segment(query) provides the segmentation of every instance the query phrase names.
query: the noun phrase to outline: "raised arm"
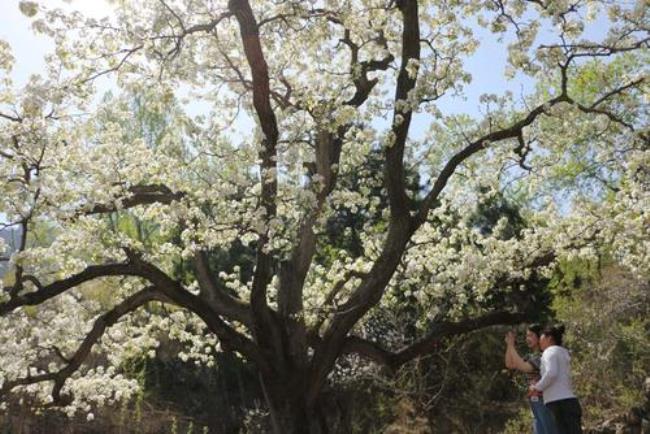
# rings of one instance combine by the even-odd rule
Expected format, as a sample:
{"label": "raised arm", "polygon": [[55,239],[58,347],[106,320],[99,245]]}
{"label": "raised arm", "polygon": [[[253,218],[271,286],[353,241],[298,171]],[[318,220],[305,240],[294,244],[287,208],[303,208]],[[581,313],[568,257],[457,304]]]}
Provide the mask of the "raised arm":
{"label": "raised arm", "polygon": [[515,337],[514,332],[511,331],[506,334],[505,340],[506,344],[505,361],[506,368],[520,371],[526,373],[532,373],[536,371],[533,365],[521,358],[517,351],[515,347]]}

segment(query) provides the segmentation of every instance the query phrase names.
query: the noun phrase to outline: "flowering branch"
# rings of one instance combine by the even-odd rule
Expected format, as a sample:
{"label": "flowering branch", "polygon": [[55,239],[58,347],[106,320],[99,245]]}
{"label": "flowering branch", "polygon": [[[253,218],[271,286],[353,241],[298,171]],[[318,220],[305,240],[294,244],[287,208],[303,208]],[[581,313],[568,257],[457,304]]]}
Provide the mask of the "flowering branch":
{"label": "flowering branch", "polygon": [[61,391],[66,381],[73,373],[77,371],[90,353],[92,348],[103,335],[105,331],[125,315],[135,310],[141,306],[153,300],[165,301],[161,293],[151,286],[134,294],[107,312],[96,319],[91,330],[87,334],[78,348],[71,357],[65,357],[60,353],[60,357],[67,362],[64,367],[55,372],[49,372],[8,381],[0,388],[0,396],[10,392],[14,387],[49,381],[53,381],[52,396],[54,405],[65,405],[70,403],[73,399],[71,395],[62,395]]}

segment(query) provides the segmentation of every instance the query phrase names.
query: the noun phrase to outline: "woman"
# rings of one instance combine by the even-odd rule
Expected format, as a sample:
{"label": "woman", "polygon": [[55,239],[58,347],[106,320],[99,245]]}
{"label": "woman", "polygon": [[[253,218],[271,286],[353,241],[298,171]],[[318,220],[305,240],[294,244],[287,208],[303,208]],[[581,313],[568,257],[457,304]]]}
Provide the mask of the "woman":
{"label": "woman", "polygon": [[[527,328],[526,337],[526,343],[531,352],[523,358],[520,357],[515,346],[515,336],[512,331],[507,333],[505,338],[506,344],[505,364],[507,368],[514,369],[527,374],[529,383],[533,384],[539,380],[541,357],[539,342],[540,334],[542,327],[536,324],[532,324]],[[528,393],[528,400],[533,416],[533,434],[557,434],[554,422],[549,410],[545,407],[543,399],[540,392]]]}
{"label": "woman", "polygon": [[561,325],[543,328],[540,338],[540,347],[543,351],[541,362],[541,377],[539,381],[529,387],[531,392],[542,392],[545,404],[554,417],[559,434],[582,434],[581,419],[582,412],[580,404],[573,391],[570,373],[570,354],[562,345],[563,336],[565,328]]}

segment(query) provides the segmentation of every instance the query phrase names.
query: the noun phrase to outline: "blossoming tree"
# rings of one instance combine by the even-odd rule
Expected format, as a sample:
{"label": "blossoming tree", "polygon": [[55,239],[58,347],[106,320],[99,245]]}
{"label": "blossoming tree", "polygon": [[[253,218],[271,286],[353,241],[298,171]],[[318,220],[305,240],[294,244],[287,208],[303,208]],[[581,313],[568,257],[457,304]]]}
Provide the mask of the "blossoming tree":
{"label": "blossoming tree", "polygon": [[[183,357],[210,364],[214,351],[234,351],[258,368],[275,432],[319,432],[325,429],[316,417],[329,376],[340,358],[353,353],[392,369],[434,350],[439,339],[493,325],[523,322],[536,294],[525,284],[534,276],[550,272],[557,257],[592,254],[601,245],[636,272],[647,272],[650,149],[647,123],[648,11],[642,0],[624,7],[604,0],[349,0],[313,1],[121,0],[112,17],[96,20],[23,1],[19,4],[36,31],[51,36],[56,45],[43,78],[35,76],[20,90],[9,79],[14,53],[1,41],[0,145],[1,207],[3,225],[20,235],[16,249],[1,255],[8,267],[0,300],[0,397],[16,392],[31,397],[33,404],[59,406],[71,412],[128,398],[138,385],[120,374],[120,363],[139,354],[154,353],[161,332],[188,343]],[[462,63],[480,44],[475,34],[481,26],[509,39],[507,74],[528,76],[538,86],[524,96],[484,94],[482,119],[441,112],[439,103],[461,92],[471,78]],[[381,346],[363,333],[368,314],[398,301],[407,290],[423,312],[416,325],[420,338]],[[168,119],[154,141],[125,127],[133,117],[126,99],[96,100],[97,82],[109,77],[116,88],[147,96],[148,110]],[[504,218],[485,232],[468,223],[478,204],[499,193],[516,198],[529,223],[514,236],[507,236]],[[354,252],[327,241],[326,222],[342,209],[381,217],[366,220],[357,236],[361,247]],[[212,258],[237,246],[247,246],[255,253],[220,269]],[[597,18],[610,26],[601,40],[590,40],[582,29]],[[174,101],[202,107],[201,115],[191,116],[173,106]],[[382,168],[370,171],[364,161],[378,151]],[[337,181],[364,169],[367,173],[354,185]],[[496,310],[489,301],[505,294],[513,296]],[[406,188],[415,172],[425,184],[414,190]],[[125,218],[138,222],[137,230],[119,223]],[[414,124],[426,126],[424,134],[412,134]]]}

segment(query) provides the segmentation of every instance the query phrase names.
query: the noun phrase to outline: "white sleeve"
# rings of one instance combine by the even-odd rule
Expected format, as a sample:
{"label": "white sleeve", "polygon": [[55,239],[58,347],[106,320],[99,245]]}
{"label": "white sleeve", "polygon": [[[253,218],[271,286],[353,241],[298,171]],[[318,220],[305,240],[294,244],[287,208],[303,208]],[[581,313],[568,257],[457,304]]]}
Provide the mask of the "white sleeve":
{"label": "white sleeve", "polygon": [[533,387],[539,391],[543,391],[547,388],[554,382],[558,375],[558,356],[556,351],[549,351],[548,354],[543,354],[542,359],[542,363],[545,367],[544,369],[544,373],[541,378]]}

